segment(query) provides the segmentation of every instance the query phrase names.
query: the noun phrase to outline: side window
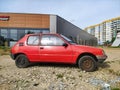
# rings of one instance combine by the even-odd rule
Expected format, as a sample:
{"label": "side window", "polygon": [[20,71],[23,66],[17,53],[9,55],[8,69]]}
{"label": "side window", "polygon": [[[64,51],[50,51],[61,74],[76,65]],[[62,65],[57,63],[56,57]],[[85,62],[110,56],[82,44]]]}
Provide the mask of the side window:
{"label": "side window", "polygon": [[27,42],[28,45],[38,45],[39,43],[39,36],[29,36]]}
{"label": "side window", "polygon": [[62,39],[54,35],[43,35],[41,39],[41,45],[46,46],[62,46],[64,42]]}

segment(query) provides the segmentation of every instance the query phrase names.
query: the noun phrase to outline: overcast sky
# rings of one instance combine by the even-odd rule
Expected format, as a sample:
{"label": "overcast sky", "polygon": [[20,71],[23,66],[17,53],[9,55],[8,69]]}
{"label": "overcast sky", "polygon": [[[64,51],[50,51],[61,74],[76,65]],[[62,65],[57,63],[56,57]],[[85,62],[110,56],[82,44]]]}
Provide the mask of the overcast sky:
{"label": "overcast sky", "polygon": [[0,12],[6,12],[23,13],[32,13],[49,14],[54,14],[58,15],[74,24],[79,27],[83,29],[88,26],[100,23],[105,20],[120,16],[120,0],[0,0]]}

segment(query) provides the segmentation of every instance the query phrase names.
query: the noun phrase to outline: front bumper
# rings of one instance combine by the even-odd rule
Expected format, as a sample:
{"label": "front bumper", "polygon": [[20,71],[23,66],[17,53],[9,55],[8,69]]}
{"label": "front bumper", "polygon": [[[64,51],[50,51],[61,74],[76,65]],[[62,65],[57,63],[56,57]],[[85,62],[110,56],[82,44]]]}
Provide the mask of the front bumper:
{"label": "front bumper", "polygon": [[101,56],[97,56],[98,63],[102,63],[107,59],[107,55],[99,55]]}

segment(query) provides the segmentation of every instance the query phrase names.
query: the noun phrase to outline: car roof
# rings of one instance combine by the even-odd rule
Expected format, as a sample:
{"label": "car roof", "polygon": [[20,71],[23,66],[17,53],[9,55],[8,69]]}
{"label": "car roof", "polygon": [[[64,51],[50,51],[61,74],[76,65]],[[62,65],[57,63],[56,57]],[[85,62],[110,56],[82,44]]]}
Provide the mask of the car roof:
{"label": "car roof", "polygon": [[26,34],[26,36],[37,35],[59,35],[61,34],[53,33],[46,33],[48,34],[42,33],[39,33],[35,34]]}

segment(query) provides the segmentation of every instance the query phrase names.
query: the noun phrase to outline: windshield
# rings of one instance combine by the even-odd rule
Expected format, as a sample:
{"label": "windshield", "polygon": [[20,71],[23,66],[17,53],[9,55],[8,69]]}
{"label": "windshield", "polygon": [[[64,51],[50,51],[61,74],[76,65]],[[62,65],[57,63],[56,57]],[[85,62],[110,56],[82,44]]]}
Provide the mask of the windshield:
{"label": "windshield", "polygon": [[62,39],[63,38],[71,44],[76,44],[76,43],[72,41],[72,40],[65,36],[61,34]]}

